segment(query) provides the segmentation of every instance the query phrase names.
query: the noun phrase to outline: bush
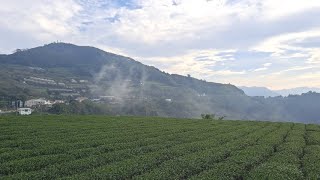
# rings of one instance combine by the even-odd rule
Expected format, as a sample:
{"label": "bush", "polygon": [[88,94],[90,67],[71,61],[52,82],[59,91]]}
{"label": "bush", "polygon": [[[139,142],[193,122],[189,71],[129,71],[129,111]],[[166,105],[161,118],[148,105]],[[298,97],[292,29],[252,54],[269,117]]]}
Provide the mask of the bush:
{"label": "bush", "polygon": [[248,180],[249,179],[272,179],[276,180],[291,179],[303,179],[303,175],[301,171],[294,165],[289,164],[285,163],[283,164],[281,163],[271,162],[269,163],[265,163],[260,166],[250,173]]}
{"label": "bush", "polygon": [[222,120],[227,116],[219,116],[221,117],[214,115],[216,114],[201,114],[201,118],[203,119],[218,120]]}

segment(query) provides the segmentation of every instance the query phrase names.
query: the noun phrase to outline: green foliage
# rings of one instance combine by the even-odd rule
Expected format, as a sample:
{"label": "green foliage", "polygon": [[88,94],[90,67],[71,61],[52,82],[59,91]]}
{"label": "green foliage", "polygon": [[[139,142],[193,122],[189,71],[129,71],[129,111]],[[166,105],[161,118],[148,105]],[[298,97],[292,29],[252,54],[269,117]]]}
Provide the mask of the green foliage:
{"label": "green foliage", "polygon": [[273,162],[269,162],[271,163],[265,163],[257,168],[248,179],[256,180],[257,179],[262,180],[266,180],[270,179],[275,180],[293,180],[298,179],[296,180],[303,179],[303,175],[301,171],[294,165],[290,164],[285,164]]}
{"label": "green foliage", "polygon": [[303,156],[303,150],[306,145],[304,140],[305,126],[300,126],[299,124],[289,125],[289,129],[290,128],[287,132],[285,136],[283,136],[283,143],[277,145],[274,149],[274,153],[270,155],[270,156],[265,162],[258,166],[253,169],[249,174],[248,179],[280,179],[278,180],[287,179],[303,179],[304,176],[301,167],[301,156]]}
{"label": "green foliage", "polygon": [[52,106],[53,107],[49,109],[49,112],[55,114],[69,114],[70,112],[70,107],[68,105],[64,104],[55,104]]}
{"label": "green foliage", "polygon": [[215,114],[201,114],[202,119],[214,119],[215,118]]}
{"label": "green foliage", "polygon": [[320,159],[320,146],[318,145],[310,145],[312,146],[308,146],[305,150],[305,155],[303,158],[303,164],[307,179],[319,179],[320,177],[320,163],[319,165]]}
{"label": "green foliage", "polygon": [[97,115],[110,114],[110,110],[107,105],[101,105],[93,103],[89,101],[84,101],[80,103],[81,102],[73,101],[72,101],[68,104],[54,104],[48,111],[49,113],[56,114],[78,114],[82,115],[97,114]]}
{"label": "green foliage", "polygon": [[213,120],[222,120],[227,116],[221,116],[219,117],[214,114],[201,114],[201,118],[203,119],[210,120],[208,119]]}
{"label": "green foliage", "polygon": [[304,149],[304,156],[302,157],[304,169],[304,173],[305,173],[307,178],[310,179],[319,179],[320,177],[320,136],[320,130],[319,126],[315,125],[307,125],[306,128],[307,132],[306,133],[306,142],[308,146]]}
{"label": "green foliage", "polygon": [[[0,179],[282,179],[319,179],[320,147],[317,141],[319,128],[315,125],[309,126],[290,123],[253,122],[245,121],[223,121],[180,119],[124,117],[86,116],[74,116],[53,115],[49,116],[0,116]],[[57,111],[64,112],[73,111],[69,107],[57,106]],[[81,103],[74,106],[86,106]]]}

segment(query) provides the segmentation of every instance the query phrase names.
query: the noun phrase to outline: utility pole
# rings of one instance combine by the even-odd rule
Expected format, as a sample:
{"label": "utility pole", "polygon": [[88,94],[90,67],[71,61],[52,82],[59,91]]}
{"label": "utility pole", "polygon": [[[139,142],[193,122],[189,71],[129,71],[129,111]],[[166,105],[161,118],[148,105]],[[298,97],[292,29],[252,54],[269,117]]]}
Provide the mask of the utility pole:
{"label": "utility pole", "polygon": [[17,99],[15,102],[16,114],[17,117],[18,115],[18,110]]}

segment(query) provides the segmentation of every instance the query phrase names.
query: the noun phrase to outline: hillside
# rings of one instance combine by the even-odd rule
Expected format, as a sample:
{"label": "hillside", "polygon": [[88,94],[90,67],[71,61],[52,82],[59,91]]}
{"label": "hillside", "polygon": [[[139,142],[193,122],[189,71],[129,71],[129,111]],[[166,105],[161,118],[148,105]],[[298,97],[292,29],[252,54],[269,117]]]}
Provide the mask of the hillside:
{"label": "hillside", "polygon": [[153,67],[144,65],[130,58],[125,57],[105,52],[96,48],[77,46],[71,44],[57,43],[46,45],[46,46],[20,51],[13,54],[0,57],[0,62],[2,65],[27,67],[42,68],[45,72],[42,73],[44,77],[60,79],[64,77],[67,82],[68,78],[85,79],[91,81],[95,81],[98,83],[106,83],[104,84],[119,82],[131,82],[139,84],[146,81],[149,82],[161,83],[162,86],[171,86],[176,87],[189,88],[199,93],[216,94],[232,93],[235,95],[243,95],[243,92],[234,86],[230,85],[204,82],[199,80],[178,75],[171,75],[163,72]]}
{"label": "hillside", "polygon": [[288,89],[278,90],[274,91],[276,92],[282,95],[282,96],[295,95],[300,95],[304,93],[311,92],[309,91],[316,92],[320,93],[320,88],[304,87],[300,87],[296,88]]}
{"label": "hillside", "polygon": [[[231,119],[285,121],[293,121],[319,123],[320,111],[313,109],[320,106],[319,96],[315,94],[300,96],[307,99],[301,102],[295,101],[293,96],[286,98],[269,98],[249,97],[244,92],[233,85],[208,82],[190,77],[165,73],[154,67],[145,65],[130,58],[106,52],[96,48],[63,43],[53,43],[44,46],[18,51],[9,55],[0,55],[0,108],[10,104],[12,100],[25,100],[41,97],[54,100],[59,99],[70,101],[78,97],[87,98],[95,103],[94,108],[98,106],[102,108],[90,110],[85,109],[89,104],[80,105],[74,104],[77,109],[83,106],[83,110],[76,109],[68,112],[80,114],[91,113],[98,113],[114,115],[160,116],[165,117],[198,118],[202,114],[216,114]],[[60,111],[67,107],[57,107],[60,114],[66,111]],[[302,107],[298,111],[295,107]]]}
{"label": "hillside", "polygon": [[285,179],[320,179],[320,173],[320,126],[289,123],[202,120],[154,118],[88,116],[37,116],[21,117],[13,116],[11,117],[0,117],[0,179]]}
{"label": "hillside", "polygon": [[[199,91],[206,91],[218,93],[223,93],[228,90],[233,93],[240,95],[244,93],[232,85],[202,82],[202,81],[192,78],[188,78],[178,75],[171,75],[164,73],[153,67],[144,65],[130,58],[106,52],[96,48],[84,46],[78,46],[70,44],[60,43],[55,43],[44,46],[20,51],[10,55],[0,56],[0,62],[4,64],[13,65],[18,65],[32,67],[40,67],[45,69],[58,68],[66,69],[67,70],[74,75],[84,78],[94,79],[100,73],[104,73],[108,75],[112,74],[108,81],[119,80],[130,80],[135,82],[148,81],[153,81],[167,85],[172,85],[178,87],[198,88]],[[111,69],[117,69],[114,71]]]}
{"label": "hillside", "polygon": [[265,87],[252,87],[240,86],[239,88],[244,91],[245,94],[249,96],[256,96],[273,97],[280,96],[280,94],[278,94],[278,93],[271,90]]}
{"label": "hillside", "polygon": [[265,87],[252,87],[241,86],[237,87],[244,91],[245,94],[249,96],[258,96],[271,97],[282,96],[297,95],[301,95],[305,93],[311,92],[315,92],[320,93],[320,88],[310,87],[300,87],[288,89],[275,90],[271,90]]}

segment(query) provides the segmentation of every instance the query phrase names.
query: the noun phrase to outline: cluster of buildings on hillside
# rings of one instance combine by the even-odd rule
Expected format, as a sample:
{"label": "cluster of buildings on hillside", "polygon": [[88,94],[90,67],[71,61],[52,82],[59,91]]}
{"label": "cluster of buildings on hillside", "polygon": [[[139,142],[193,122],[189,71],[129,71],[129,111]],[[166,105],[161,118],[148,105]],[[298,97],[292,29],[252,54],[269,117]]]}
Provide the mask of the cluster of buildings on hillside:
{"label": "cluster of buildings on hillside", "polygon": [[[58,85],[58,83],[53,80],[49,79],[35,77],[31,77],[29,78],[24,78],[24,82],[27,83],[31,83],[45,85]],[[60,84],[65,86],[65,84],[63,83]]]}
{"label": "cluster of buildings on hillside", "polygon": [[65,103],[65,101],[61,100],[57,100],[51,101],[44,98],[41,98],[37,99],[32,99],[25,101],[18,100],[16,101],[12,101],[12,107],[19,108],[29,107],[29,108],[37,106],[52,106],[54,104],[58,104]]}
{"label": "cluster of buildings on hillside", "polygon": [[[34,110],[34,109],[42,106],[51,107],[55,104],[62,104],[67,103],[63,100],[53,100],[55,101],[48,100],[44,98],[40,98],[36,99],[32,99],[24,101],[19,100],[13,101],[12,102],[11,107],[17,110],[16,111],[16,112],[21,115],[31,115]],[[75,100],[79,102],[82,102],[86,100],[89,100],[93,102],[115,102],[116,100],[117,99],[113,96],[101,96],[97,98],[90,99],[86,97],[81,97],[81,96],[74,99]],[[13,111],[9,111],[7,112],[11,112]]]}
{"label": "cluster of buildings on hillside", "polygon": [[65,97],[69,97],[69,96],[73,97],[77,97],[81,96],[82,93],[86,93],[88,90],[88,85],[89,81],[87,80],[82,79],[78,80],[72,79],[60,81],[55,80],[41,77],[30,77],[26,78],[23,78],[23,83],[25,84],[47,88],[49,94],[54,96],[57,95]]}
{"label": "cluster of buildings on hillside", "polygon": [[[62,104],[67,103],[63,100],[53,100],[53,101],[45,99],[46,98],[41,98],[37,99],[32,99],[25,101],[18,100],[16,101],[12,101],[12,107],[14,107],[15,108],[17,113],[21,115],[31,115],[34,110],[34,109],[45,106],[46,107],[52,107],[52,105],[57,104]],[[79,102],[83,102],[84,100],[88,100],[88,98],[86,97],[78,97],[74,99]],[[11,112],[13,111],[9,111],[7,112]]]}
{"label": "cluster of buildings on hillside", "polygon": [[[34,108],[42,106],[52,107],[53,104],[62,104],[66,102],[62,100],[57,100],[51,101],[44,98],[40,98],[38,99],[32,99],[25,101],[18,100],[14,101],[11,102],[11,106],[16,109],[19,114],[22,115],[30,115],[33,111]],[[9,111],[7,112],[11,112],[13,111]]]}
{"label": "cluster of buildings on hillside", "polygon": [[[42,85],[50,85],[63,87],[67,87],[67,85],[63,82],[58,82],[54,80],[45,78],[35,77],[31,77],[27,78],[24,78],[24,83],[28,83]],[[71,79],[70,82],[74,84],[85,84],[90,82],[88,80],[84,80],[80,79],[80,80]]]}
{"label": "cluster of buildings on hillside", "polygon": [[[30,77],[21,77],[20,82],[26,85],[36,86],[38,88],[47,92],[47,98],[54,99],[64,99],[62,100],[49,100],[45,98],[30,99],[25,101],[20,100],[12,101],[9,99],[6,100],[5,110],[2,110],[8,112],[13,111],[18,112],[22,115],[27,115],[32,113],[33,109],[37,109],[40,107],[45,106],[50,108],[55,104],[67,103],[63,100],[75,100],[81,102],[88,100],[95,103],[117,105],[122,103],[126,101],[143,100],[148,100],[148,97],[142,97],[134,95],[128,94],[116,96],[99,96],[93,97],[90,90],[94,88],[93,86],[97,86],[84,79],[64,79],[60,80],[56,79],[55,80],[44,77],[37,77],[34,75]],[[38,71],[44,71],[44,69],[35,67],[30,67],[31,70]],[[171,103],[173,100],[169,98],[164,98],[163,100],[169,103]],[[124,80],[129,84],[135,84],[128,80]],[[139,82],[141,86],[144,83]],[[201,96],[206,96],[204,95],[198,95]],[[9,111],[6,109],[10,109]]]}
{"label": "cluster of buildings on hillside", "polygon": [[[21,115],[28,115],[32,114],[33,111],[39,108],[43,109],[44,105],[45,107],[50,108],[55,104],[62,104],[66,103],[68,104],[69,103],[63,100],[50,100],[43,98],[39,98],[37,99],[31,99],[24,101],[19,100],[13,101],[11,103],[11,107],[9,111],[1,112],[0,113],[9,113],[16,112]],[[91,98],[81,96],[74,98],[75,101],[82,102],[88,100],[95,103],[104,104],[111,104],[115,105],[123,103],[123,101],[127,101],[134,100],[138,97],[124,98],[123,98],[112,96],[102,96]],[[168,103],[172,103],[173,101],[172,99],[168,98],[167,98],[163,100],[167,102]],[[144,98],[144,100],[148,100],[148,98]]]}

